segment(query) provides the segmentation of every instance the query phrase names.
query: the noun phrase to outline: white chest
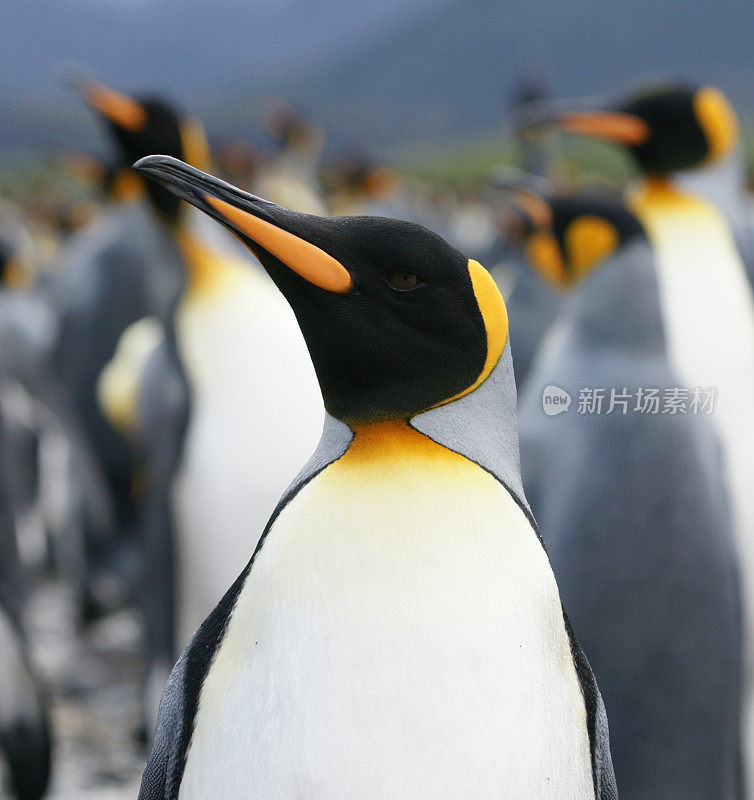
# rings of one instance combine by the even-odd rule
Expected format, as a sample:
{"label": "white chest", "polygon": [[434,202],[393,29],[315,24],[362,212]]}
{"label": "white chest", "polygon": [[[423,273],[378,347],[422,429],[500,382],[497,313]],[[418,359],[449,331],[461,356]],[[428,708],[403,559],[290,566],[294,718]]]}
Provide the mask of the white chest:
{"label": "white chest", "polygon": [[346,456],[308,484],[279,516],[240,595],[223,642],[203,686],[192,743],[181,788],[180,798],[444,798],[593,798],[585,710],[564,627],[557,589],[548,561],[526,519],[499,482],[458,456],[428,468],[409,462],[349,464]]}

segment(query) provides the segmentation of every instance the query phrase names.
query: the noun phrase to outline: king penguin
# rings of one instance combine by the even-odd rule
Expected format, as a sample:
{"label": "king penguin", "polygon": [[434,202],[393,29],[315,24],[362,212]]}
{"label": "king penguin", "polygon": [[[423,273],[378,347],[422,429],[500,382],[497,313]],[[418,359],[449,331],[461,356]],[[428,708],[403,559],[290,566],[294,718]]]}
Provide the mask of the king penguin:
{"label": "king penguin", "polygon": [[[665,413],[661,393],[681,386],[669,361],[655,259],[642,225],[619,198],[589,194],[561,197],[520,189],[510,197],[525,196],[519,211],[528,224],[524,248],[531,266],[560,291],[569,289],[560,313],[535,360],[519,413],[523,483],[546,544],[566,609],[599,677],[611,723],[611,745],[616,775],[623,799],[660,798],[671,800],[739,797],[741,655],[740,604],[735,546],[716,434],[708,416],[688,408],[694,397],[688,392],[686,413]],[[573,404],[554,415],[547,401],[566,392]],[[587,408],[580,392],[602,392],[601,408]],[[652,395],[657,397],[657,408],[641,406]]]}
{"label": "king penguin", "polygon": [[[324,412],[316,376],[291,309],[264,271],[235,256],[239,241],[207,217],[151,180],[148,184],[157,228],[182,277],[159,319],[163,333],[154,338],[154,325],[139,321],[122,335],[114,358],[101,375],[99,395],[112,420],[124,426],[133,445],[140,487],[136,525],[145,540],[146,568],[139,599],[147,620],[149,675],[145,700],[146,729],[152,728],[161,689],[177,656],[237,575],[237,566],[248,558],[248,530],[263,527],[292,476],[318,443]],[[118,93],[119,98],[146,110],[175,156],[190,151],[180,118],[164,104],[153,104]],[[129,163],[153,151],[151,137],[123,126],[115,128],[121,157]],[[159,249],[146,254],[158,280],[164,266]],[[261,391],[271,381],[273,390]]]}
{"label": "king penguin", "polygon": [[[146,622],[147,658],[143,711],[144,733],[153,728],[160,691],[178,654],[236,576],[238,563],[248,557],[248,525],[263,526],[296,468],[312,452],[322,427],[323,409],[316,378],[291,310],[264,272],[239,260],[234,253],[240,246],[236,238],[162,187],[137,175],[149,202],[139,204],[148,229],[133,242],[136,231],[124,230],[126,243],[140,250],[142,265],[134,273],[158,284],[160,303],[140,310],[154,319],[141,319],[122,331],[113,358],[97,377],[99,412],[121,435],[133,456],[129,497],[135,496],[133,525],[143,546],[141,579],[133,582]],[[127,165],[157,148],[207,167],[209,155],[199,124],[182,117],[167,102],[133,97],[84,80],[83,95],[107,121],[117,143],[120,160]],[[266,393],[258,391],[264,380],[271,380],[277,389]],[[266,348],[255,346],[263,335],[271,338]],[[226,532],[221,538],[215,536],[218,525]],[[109,257],[103,267],[114,269]],[[241,480],[253,474],[251,485]]]}
{"label": "king penguin", "polygon": [[117,574],[126,590],[133,586],[142,534],[135,489],[139,479],[140,464],[118,418],[114,420],[102,398],[100,383],[103,370],[116,351],[120,338],[130,325],[148,316],[163,324],[169,319],[185,282],[186,269],[183,255],[174,237],[179,207],[170,194],[148,184],[130,169],[134,149],[142,155],[156,147],[204,167],[208,162],[207,147],[198,124],[177,112],[170,104],[156,97],[132,97],[87,78],[77,78],[74,85],[105,127],[114,146],[112,171],[122,177],[114,183],[122,185],[127,169],[131,172],[129,198],[111,203],[105,214],[68,242],[60,254],[50,292],[58,320],[58,329],[49,359],[50,371],[68,393],[69,401],[91,443],[112,498],[115,522],[104,531],[85,525],[89,592],[83,609],[85,618],[99,608],[92,588],[101,569]]}
{"label": "king penguin", "polygon": [[[123,585],[127,599],[135,602],[144,614],[147,658],[143,678],[143,727],[138,732],[141,737],[152,726],[157,704],[150,686],[163,683],[176,650],[176,585],[179,581],[181,564],[171,494],[190,415],[191,397],[185,365],[176,346],[176,314],[182,297],[206,271],[202,227],[204,214],[187,214],[185,205],[155,183],[147,182],[130,168],[134,160],[158,148],[207,168],[210,153],[200,123],[182,113],[170,102],[152,95],[132,96],[87,78],[77,78],[74,84],[105,126],[114,143],[113,186],[128,185],[128,199],[114,203],[106,216],[65,248],[58,293],[63,310],[61,332],[54,352],[53,366],[71,392],[102,463],[116,504],[117,526],[108,546],[96,548],[88,560],[115,573]],[[210,580],[214,561],[210,557],[204,565]]]}
{"label": "king penguin", "polygon": [[155,745],[143,778],[140,799],[259,796],[273,798],[398,797],[617,798],[610,757],[606,715],[594,677],[565,617],[552,571],[524,496],[519,475],[515,393],[504,302],[489,274],[429,231],[411,223],[368,217],[326,219],[288,211],[167,157],[153,155],[135,166],[226,225],[256,254],[295,312],[318,377],[327,413],[321,444],[286,492],[261,534],[249,529],[250,561],[180,657],[163,694]]}
{"label": "king penguin", "polygon": [[745,753],[749,786],[754,785],[754,492],[754,427],[751,423],[751,399],[754,395],[754,295],[731,228],[714,204],[677,186],[674,173],[713,163],[729,155],[736,141],[736,120],[728,101],[718,90],[708,86],[673,86],[643,91],[597,110],[568,111],[564,106],[548,120],[562,130],[616,142],[630,149],[644,179],[630,190],[627,201],[645,228],[656,259],[659,290],[670,362],[682,386],[711,387],[717,395],[715,412],[710,418],[722,442],[725,481],[731,497],[742,579],[746,681],[744,689],[745,719]]}

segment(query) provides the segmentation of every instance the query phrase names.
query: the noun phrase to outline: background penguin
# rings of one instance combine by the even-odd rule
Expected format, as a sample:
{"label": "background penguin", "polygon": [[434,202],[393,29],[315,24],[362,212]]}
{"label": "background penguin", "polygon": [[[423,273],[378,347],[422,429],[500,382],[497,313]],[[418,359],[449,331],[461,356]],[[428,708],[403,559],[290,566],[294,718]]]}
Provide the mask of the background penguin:
{"label": "background penguin", "polygon": [[3,425],[0,417],[0,530],[0,791],[7,789],[13,797],[23,800],[39,800],[45,792],[50,775],[52,746],[44,695],[29,665],[21,619],[25,598],[25,582],[17,547],[15,526],[5,481],[6,467],[6,454],[3,447]]}
{"label": "background penguin", "polygon": [[[170,194],[147,184],[132,172],[141,191],[130,191],[130,201],[116,203],[104,217],[72,239],[62,251],[56,272],[59,276],[51,289],[54,306],[58,310],[59,330],[50,359],[51,371],[65,387],[96,452],[112,496],[115,513],[115,531],[88,533],[89,564],[112,571],[113,558],[121,580],[131,584],[138,568],[137,506],[134,491],[138,466],[128,440],[100,408],[99,383],[104,368],[115,352],[121,336],[128,326],[148,315],[160,320],[168,319],[185,280],[185,260],[173,236],[179,207]],[[134,151],[144,154],[157,147],[204,166],[207,162],[207,148],[199,127],[159,99],[129,97],[84,78],[75,83],[89,104],[103,120],[114,141],[117,160],[111,171],[116,175],[130,168]]]}
{"label": "background penguin", "polygon": [[564,616],[551,570],[523,494],[518,471],[515,395],[504,303],[489,274],[432,233],[413,224],[380,218],[325,219],[290,212],[166,157],[142,159],[137,167],[233,229],[258,256],[294,309],[314,362],[328,413],[320,446],[276,508],[245,570],[196,634],[172,673],[163,697],[156,743],[142,783],[141,799],[196,796],[235,797],[251,785],[267,796],[394,796],[617,797],[607,741],[607,721],[594,678]]}
{"label": "background penguin", "polygon": [[[740,798],[740,620],[735,548],[717,438],[708,416],[678,413],[643,413],[636,408],[639,391],[680,386],[668,358],[654,257],[640,222],[616,199],[601,196],[549,197],[529,192],[520,214],[529,221],[525,248],[531,265],[560,289],[576,285],[537,356],[519,410],[523,483],[541,529],[561,592],[577,635],[589,653],[611,718],[611,746],[621,798]],[[553,385],[571,395],[572,407],[555,416],[543,411],[544,390]],[[579,392],[589,386],[606,394],[600,413],[579,413]],[[609,414],[611,392],[629,398],[625,413],[619,401]]]}
{"label": "background penguin", "polygon": [[[55,287],[55,303],[62,309],[60,331],[52,357],[53,371],[68,389],[103,467],[116,510],[116,525],[87,548],[90,585],[101,571],[119,580],[119,595],[109,600],[109,606],[129,600],[139,607],[145,619],[146,651],[143,718],[148,721],[136,731],[141,738],[150,727],[156,708],[149,689],[154,674],[164,675],[175,654],[174,624],[175,547],[170,501],[173,473],[186,424],[190,399],[183,365],[175,352],[173,328],[175,308],[191,271],[180,238],[203,214],[188,215],[172,195],[130,170],[131,161],[158,148],[206,166],[209,152],[201,128],[162,99],[130,97],[88,80],[78,80],[78,88],[105,123],[116,145],[112,174],[130,172],[128,202],[119,201],[98,223],[70,243],[61,257],[60,278]],[[144,376],[158,373],[162,390],[148,394],[150,407],[142,410],[137,441],[136,412]],[[113,185],[125,184],[121,177]]]}
{"label": "background penguin", "polygon": [[744,697],[747,770],[751,786],[754,766],[754,493],[754,428],[751,424],[751,399],[754,395],[754,296],[731,230],[720,212],[710,202],[681,190],[672,180],[672,173],[714,162],[729,155],[736,141],[736,119],[725,97],[712,87],[671,87],[642,92],[602,110],[570,112],[563,109],[550,120],[561,129],[622,143],[629,148],[646,179],[630,192],[629,203],[646,230],[654,253],[669,358],[673,371],[683,386],[714,387],[717,391],[716,407],[711,419],[722,442],[725,469],[732,505],[742,576],[746,678]]}
{"label": "background penguin", "polygon": [[[134,450],[132,475],[140,484],[135,526],[144,538],[146,574],[138,594],[147,622],[149,686],[156,688],[154,699],[148,687],[145,710],[147,720],[156,713],[160,691],[176,657],[237,575],[237,564],[248,557],[248,526],[262,528],[293,474],[316,445],[322,426],[323,410],[314,372],[291,310],[261,269],[235,258],[226,231],[152,181],[149,195],[161,210],[163,246],[174,256],[170,266],[181,270],[180,288],[159,314],[159,325],[143,320],[129,327],[119,341],[118,352],[98,378],[98,396],[111,421],[119,422]],[[151,136],[135,136],[116,128],[122,158],[130,163],[152,150]],[[158,278],[163,267],[157,248],[146,255]],[[183,141],[174,125],[170,149]],[[159,116],[164,138],[168,129],[163,108]],[[272,391],[261,392],[259,388],[272,383]]]}
{"label": "background penguin", "polygon": [[672,176],[674,185],[683,188],[689,193],[703,196],[721,211],[730,227],[748,272],[750,281],[754,281],[754,226],[745,185],[745,172],[735,112],[723,94],[714,87],[681,82],[671,82],[647,87],[625,97],[589,107],[589,101],[556,101],[530,104],[521,126],[524,131],[551,125],[571,134],[589,136],[618,144],[628,149],[642,173],[647,177]]}

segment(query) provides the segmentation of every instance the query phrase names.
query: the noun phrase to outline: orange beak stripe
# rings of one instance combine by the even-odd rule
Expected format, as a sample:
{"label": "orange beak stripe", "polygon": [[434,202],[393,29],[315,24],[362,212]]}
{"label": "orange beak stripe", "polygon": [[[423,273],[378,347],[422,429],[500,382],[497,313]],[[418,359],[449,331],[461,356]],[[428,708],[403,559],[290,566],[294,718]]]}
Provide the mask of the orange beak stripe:
{"label": "orange beak stripe", "polygon": [[638,145],[647,141],[650,134],[648,125],[641,119],[632,115],[618,112],[596,112],[592,113],[578,113],[564,114],[558,117],[558,123],[561,128],[571,133],[589,136],[627,145]]}
{"label": "orange beak stripe", "polygon": [[115,124],[130,131],[136,131],[144,127],[147,121],[147,114],[143,107],[133,98],[96,83],[89,82],[84,86],[83,93],[88,102],[96,109]]}
{"label": "orange beak stripe", "polygon": [[353,283],[350,273],[334,258],[318,247],[268,222],[213,196],[204,194],[204,199],[240,232],[262,247],[307,281],[325,290],[337,293],[349,293],[353,287]]}

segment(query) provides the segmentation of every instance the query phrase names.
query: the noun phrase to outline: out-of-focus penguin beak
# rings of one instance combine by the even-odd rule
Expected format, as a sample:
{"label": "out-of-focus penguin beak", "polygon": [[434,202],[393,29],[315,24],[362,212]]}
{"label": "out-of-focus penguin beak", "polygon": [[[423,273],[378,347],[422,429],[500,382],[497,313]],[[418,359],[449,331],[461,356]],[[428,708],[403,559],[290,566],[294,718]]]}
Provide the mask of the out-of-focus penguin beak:
{"label": "out-of-focus penguin beak", "polygon": [[90,79],[79,76],[69,78],[69,83],[78,91],[91,106],[114,124],[130,131],[138,131],[147,124],[147,113],[140,103],[127,95],[123,94]]}
{"label": "out-of-focus penguin beak", "polygon": [[555,124],[566,132],[596,138],[627,145],[639,145],[646,141],[649,136],[649,129],[644,121],[632,115],[619,112],[577,112],[568,114],[563,114],[556,118]]}
{"label": "out-of-focus penguin beak", "polygon": [[650,129],[645,121],[634,115],[617,110],[596,107],[586,108],[584,101],[552,101],[533,104],[526,108],[522,115],[521,129],[526,130],[553,128],[581,136],[586,136],[625,145],[635,146],[646,142],[650,135]]}
{"label": "out-of-focus penguin beak", "polygon": [[310,283],[327,291],[344,294],[353,290],[353,280],[347,269],[337,260],[301,235],[309,224],[320,222],[320,218],[297,213],[243,191],[172,157],[155,155],[144,158],[134,164],[134,169],[161,184],[177,195],[219,221],[231,230],[257,255],[255,245],[267,252]]}

